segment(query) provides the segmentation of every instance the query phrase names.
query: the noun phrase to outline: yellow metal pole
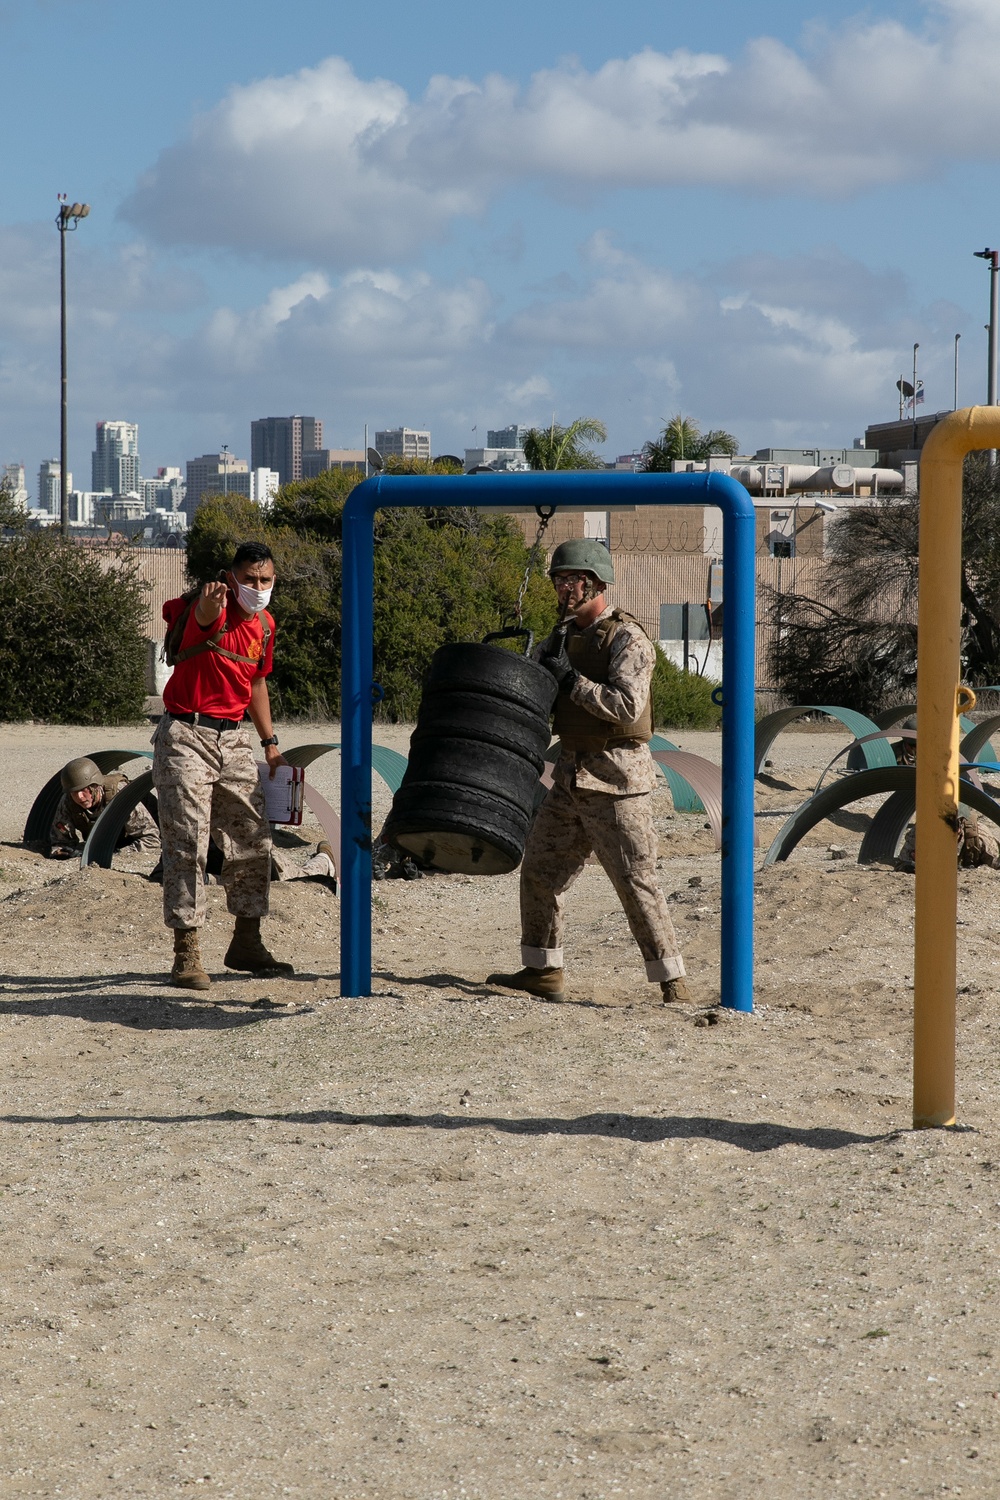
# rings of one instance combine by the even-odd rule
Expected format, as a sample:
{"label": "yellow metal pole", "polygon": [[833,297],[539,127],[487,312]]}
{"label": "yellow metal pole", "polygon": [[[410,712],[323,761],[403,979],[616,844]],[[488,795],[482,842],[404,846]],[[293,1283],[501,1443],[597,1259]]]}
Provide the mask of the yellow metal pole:
{"label": "yellow metal pole", "polygon": [[915,1129],[955,1124],[955,1026],[957,894],[957,822],[959,802],[959,713],[966,705],[960,683],[961,548],[962,463],[968,451],[1000,447],[1000,407],[974,407],[951,413],[934,427],[921,453],[920,478],[916,816],[913,1121]]}

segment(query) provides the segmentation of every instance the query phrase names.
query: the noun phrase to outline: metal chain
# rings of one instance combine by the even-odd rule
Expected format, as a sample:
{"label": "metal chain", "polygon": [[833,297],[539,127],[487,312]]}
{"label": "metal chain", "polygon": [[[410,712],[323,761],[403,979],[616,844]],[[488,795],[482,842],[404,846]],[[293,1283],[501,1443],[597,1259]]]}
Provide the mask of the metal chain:
{"label": "metal chain", "polygon": [[524,599],[533,569],[541,553],[543,540],[549,524],[557,508],[553,505],[547,507],[535,506],[536,515],[540,518],[533,544],[529,553],[524,575],[519,589],[514,610],[514,617],[518,626],[522,623]]}

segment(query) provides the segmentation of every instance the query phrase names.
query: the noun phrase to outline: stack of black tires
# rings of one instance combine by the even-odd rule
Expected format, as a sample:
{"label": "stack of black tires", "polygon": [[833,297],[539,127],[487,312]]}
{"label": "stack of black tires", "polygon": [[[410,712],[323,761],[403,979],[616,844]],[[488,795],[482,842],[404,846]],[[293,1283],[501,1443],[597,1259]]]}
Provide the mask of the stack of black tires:
{"label": "stack of black tires", "polygon": [[519,864],[536,803],[539,778],[550,739],[550,716],[557,690],[552,674],[532,660],[495,645],[455,643],[440,648],[433,656],[410,749],[408,766],[381,837],[412,852],[423,865],[444,871],[477,874],[502,874]]}

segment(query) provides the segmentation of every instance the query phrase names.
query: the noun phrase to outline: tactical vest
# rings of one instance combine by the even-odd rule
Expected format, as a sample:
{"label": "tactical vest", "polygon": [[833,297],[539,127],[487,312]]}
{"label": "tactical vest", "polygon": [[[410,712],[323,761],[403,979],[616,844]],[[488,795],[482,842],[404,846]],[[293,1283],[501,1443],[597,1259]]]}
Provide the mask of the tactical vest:
{"label": "tactical vest", "polygon": [[[634,720],[614,722],[599,717],[572,701],[568,691],[561,689],[555,704],[553,730],[566,750],[596,752],[615,747],[625,742],[649,741],[654,733],[650,695]],[[634,617],[616,608],[596,625],[593,631],[569,634],[566,641],[567,653],[574,668],[583,676],[598,683],[607,683],[612,642],[623,622],[638,624]]]}

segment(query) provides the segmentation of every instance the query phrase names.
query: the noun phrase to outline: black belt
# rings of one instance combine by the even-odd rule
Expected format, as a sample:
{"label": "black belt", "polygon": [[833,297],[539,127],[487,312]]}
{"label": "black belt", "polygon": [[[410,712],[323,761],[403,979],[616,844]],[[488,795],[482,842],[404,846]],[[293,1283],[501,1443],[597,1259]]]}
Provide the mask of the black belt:
{"label": "black belt", "polygon": [[206,728],[218,732],[239,729],[245,721],[241,719],[234,719],[216,718],[205,715],[192,713],[188,714],[169,713],[168,718],[190,724],[202,728]]}

